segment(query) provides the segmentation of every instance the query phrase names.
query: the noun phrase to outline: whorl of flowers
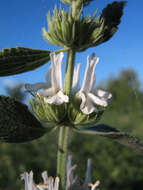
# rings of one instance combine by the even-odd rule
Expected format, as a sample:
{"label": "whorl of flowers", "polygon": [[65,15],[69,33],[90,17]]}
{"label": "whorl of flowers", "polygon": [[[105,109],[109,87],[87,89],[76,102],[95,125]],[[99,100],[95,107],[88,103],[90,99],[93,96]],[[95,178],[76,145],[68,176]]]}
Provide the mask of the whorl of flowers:
{"label": "whorl of flowers", "polygon": [[[76,169],[77,165],[73,165],[72,167],[72,157],[70,156],[68,156],[67,165],[67,171],[66,180],[67,178],[66,186],[66,190],[76,190],[74,189],[83,190],[87,190],[91,189],[92,190],[96,190],[100,183],[101,182],[97,181],[93,184],[91,181],[91,160],[89,159],[87,163],[87,168],[85,176],[85,180],[83,184],[81,184],[80,179],[78,176],[74,176],[74,170]],[[31,171],[30,173],[26,172],[25,171],[22,175],[21,173],[21,179],[24,180],[25,184],[25,190],[59,190],[60,182],[59,177],[56,177],[55,179],[52,177],[48,177],[48,175],[46,171],[45,170],[42,174],[43,182],[36,185],[33,179],[33,172]]]}

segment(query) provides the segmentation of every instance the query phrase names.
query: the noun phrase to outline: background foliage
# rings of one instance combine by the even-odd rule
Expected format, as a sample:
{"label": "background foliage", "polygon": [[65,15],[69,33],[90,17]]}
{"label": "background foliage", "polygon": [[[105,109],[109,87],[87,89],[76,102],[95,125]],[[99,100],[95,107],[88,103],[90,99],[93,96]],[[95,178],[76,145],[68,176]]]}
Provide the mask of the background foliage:
{"label": "background foliage", "polygon": [[[118,144],[102,137],[98,137],[85,135],[74,134],[70,139],[70,143],[69,148],[70,152],[73,156],[73,162],[79,165],[76,172],[84,179],[87,158],[92,158],[93,181],[98,179],[101,181],[101,185],[100,189],[105,190],[118,190],[122,189],[131,190],[141,190],[143,186],[143,161],[142,156],[138,155],[133,151]],[[44,136],[38,140],[29,143],[21,144],[8,144],[0,143],[0,190],[12,190],[19,189],[24,186],[20,179],[20,174],[25,171],[33,170],[35,174],[35,181],[38,182],[41,180],[40,173],[47,169],[49,174],[54,176],[56,171],[56,160],[57,138],[57,133],[55,132]],[[117,78],[112,77],[108,79],[106,84],[101,84],[99,88],[105,88],[113,94],[113,98],[108,109],[106,110],[100,123],[105,123],[124,131],[130,132],[130,133],[139,137],[143,142],[143,124],[142,120],[143,116],[143,93],[137,75],[134,70],[123,70]],[[16,89],[6,89],[9,95],[16,97],[16,91],[19,100],[23,101],[24,99],[20,90],[20,94]],[[20,100],[19,95],[19,93],[22,97]],[[14,93],[10,92],[14,90]]]}

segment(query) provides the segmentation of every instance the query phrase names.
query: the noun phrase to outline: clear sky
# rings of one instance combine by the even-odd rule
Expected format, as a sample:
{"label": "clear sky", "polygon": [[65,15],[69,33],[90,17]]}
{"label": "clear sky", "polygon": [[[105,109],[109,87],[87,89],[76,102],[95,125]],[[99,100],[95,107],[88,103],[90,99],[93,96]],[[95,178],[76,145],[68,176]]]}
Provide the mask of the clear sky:
{"label": "clear sky", "polygon": [[[111,40],[99,46],[89,49],[83,53],[77,54],[76,61],[77,63],[81,62],[82,64],[81,73],[83,73],[86,62],[86,56],[94,52],[100,58],[100,62],[97,66],[96,72],[97,82],[102,80],[106,80],[110,76],[116,76],[120,70],[127,68],[134,68],[139,75],[141,82],[143,82],[143,0],[129,0],[124,10],[124,15],[121,23],[118,31]],[[3,48],[22,46],[38,49],[49,49],[54,50],[58,48],[49,44],[43,40],[42,36],[41,27],[47,27],[46,15],[49,10],[52,11],[55,4],[60,5],[60,0],[22,0],[24,1],[16,0],[0,0],[0,50]],[[2,86],[3,88],[3,81],[8,78],[9,79],[14,79],[21,82],[32,83],[45,80],[45,76],[49,63],[38,69],[34,71],[8,77],[0,77],[0,93],[3,93]],[[92,15],[94,11],[98,8],[98,13],[102,12],[101,11],[107,4],[113,2],[110,0],[94,0],[89,6],[85,8],[85,15],[88,13]]]}

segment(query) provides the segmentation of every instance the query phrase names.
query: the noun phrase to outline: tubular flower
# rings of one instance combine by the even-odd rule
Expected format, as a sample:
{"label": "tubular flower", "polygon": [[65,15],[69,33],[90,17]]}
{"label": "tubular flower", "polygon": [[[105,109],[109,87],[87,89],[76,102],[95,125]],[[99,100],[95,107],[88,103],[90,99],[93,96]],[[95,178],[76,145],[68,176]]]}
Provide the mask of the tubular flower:
{"label": "tubular flower", "polygon": [[22,175],[21,173],[21,179],[24,180],[25,184],[25,186],[24,190],[35,190],[33,189],[37,190],[37,189],[33,181],[33,173],[32,170],[29,174],[26,172],[25,171]]}
{"label": "tubular flower", "polygon": [[92,183],[91,174],[91,167],[92,169],[91,161],[92,160],[88,159],[86,172],[85,176],[85,180],[83,184],[81,184],[80,179],[77,175],[75,177],[74,174],[74,170],[76,169],[77,165],[73,165],[72,167],[72,156],[68,156],[67,163],[67,176],[66,189],[69,190],[76,190],[74,189],[83,190],[97,190],[98,185],[99,187],[100,181],[96,181],[94,184]]}
{"label": "tubular flower", "polygon": [[96,64],[98,63],[99,59],[99,58],[94,55],[96,54],[92,54],[91,61],[90,60],[88,55],[87,60],[87,64],[84,76],[83,82],[81,88],[76,94],[77,97],[81,98],[81,102],[80,107],[81,111],[85,114],[90,114],[94,112],[98,112],[97,106],[107,107],[109,99],[112,97],[112,94],[108,92],[102,91],[104,90],[99,90],[95,89],[95,72]]}
{"label": "tubular flower", "polygon": [[44,102],[50,104],[54,104],[59,105],[64,103],[68,103],[69,101],[69,100],[68,96],[64,95],[63,91],[62,82],[62,62],[63,56],[64,54],[62,52],[57,55],[55,53],[51,53],[50,55],[52,64],[51,65],[48,70],[46,77],[46,83],[37,83],[32,85],[30,84],[26,84],[25,86],[26,90],[31,91],[38,91],[37,95],[38,94],[41,98],[41,96],[44,97]]}
{"label": "tubular flower", "polygon": [[[74,72],[73,74],[72,91],[72,95],[70,101],[68,96],[64,94],[63,90],[62,81],[62,65],[63,53],[56,55],[55,53],[51,53],[50,55],[52,63],[48,70],[45,83],[25,84],[26,91],[36,92],[35,99],[31,99],[30,101],[33,111],[38,119],[46,126],[50,127],[52,126],[56,126],[56,124],[67,123],[68,121],[69,126],[76,126],[80,127],[85,126],[90,126],[96,123],[101,117],[103,113],[103,107],[106,107],[108,104],[108,100],[112,97],[111,93],[106,92],[102,90],[95,89],[95,67],[99,60],[93,53],[90,62],[89,55],[87,58],[87,64],[81,88],[79,88],[79,78],[80,64],[77,65],[77,67],[73,68]],[[66,103],[70,103],[67,107]]]}
{"label": "tubular flower", "polygon": [[[83,190],[96,190],[100,183],[101,182],[97,181],[93,184],[92,182],[91,175],[92,164],[90,159],[88,159],[86,172],[85,177],[85,179],[83,183],[81,183],[80,177],[76,175],[75,177],[74,173],[75,169],[76,169],[77,165],[72,165],[72,157],[73,156],[69,155],[67,160],[67,164],[66,179],[67,179],[66,184],[66,190],[76,190],[74,189]],[[33,179],[33,172],[31,171],[30,173],[26,172],[25,171],[22,175],[21,173],[21,180],[24,180],[25,186],[24,190],[59,190],[60,179],[57,177],[54,179],[53,177],[49,177],[47,171],[42,172],[41,177],[42,175],[43,180],[44,181],[36,185]]]}
{"label": "tubular flower", "polygon": [[29,174],[26,172],[25,172],[21,175],[21,179],[24,180],[25,184],[25,190],[58,190],[59,188],[59,177],[57,177],[56,176],[55,181],[53,177],[48,177],[47,172],[45,171],[42,173],[43,183],[41,183],[37,185],[34,182],[33,178],[33,174],[32,170]]}

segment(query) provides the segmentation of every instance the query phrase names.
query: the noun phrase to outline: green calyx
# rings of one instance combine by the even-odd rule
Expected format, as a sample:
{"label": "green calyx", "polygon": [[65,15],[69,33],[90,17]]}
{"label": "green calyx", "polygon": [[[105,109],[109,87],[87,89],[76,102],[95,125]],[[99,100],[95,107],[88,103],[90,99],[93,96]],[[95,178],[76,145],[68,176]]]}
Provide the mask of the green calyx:
{"label": "green calyx", "polygon": [[[58,11],[56,7],[55,6],[54,13],[54,17],[53,15],[52,19],[49,12],[47,17],[48,23],[48,30],[47,32],[45,28],[43,28],[43,35],[44,39],[51,43],[55,45],[66,47],[68,49],[74,49],[78,52],[80,52],[92,47],[96,46],[110,39],[118,29],[118,25],[119,25],[121,20],[120,20],[123,14],[123,9],[126,3],[124,1],[122,2],[114,2],[103,9],[102,13],[96,18],[97,12],[96,10],[92,17],[88,16],[84,17],[82,15],[83,10],[83,6],[79,3],[81,1],[72,1],[72,2],[69,13],[63,9],[60,8],[59,13]],[[65,1],[69,2],[68,0]]]}
{"label": "green calyx", "polygon": [[88,115],[83,113],[80,109],[81,99],[77,98],[78,97],[73,97],[71,102],[68,107],[68,115],[69,121],[72,127],[73,126],[77,128],[83,128],[83,127],[95,125],[100,119],[104,111],[103,108],[98,107],[99,111],[97,112],[96,112],[89,114]]}
{"label": "green calyx", "polygon": [[54,15],[51,19],[50,12],[49,12],[47,16],[48,24],[48,30],[47,32],[45,28],[43,28],[43,35],[44,39],[52,44],[65,47],[68,48],[74,47],[74,42],[76,38],[75,33],[75,20],[80,20],[81,12],[82,12],[81,10],[75,18],[73,18],[71,10],[68,16],[68,12],[63,9],[62,11],[61,7],[58,13],[56,6],[54,9]]}
{"label": "green calyx", "polygon": [[56,125],[60,125],[63,121],[65,117],[66,113],[66,109],[67,105],[65,104],[58,105],[45,103],[44,101],[44,97],[40,97],[37,95],[36,94],[35,99],[30,99],[30,103],[32,108],[32,110],[35,114],[39,121],[46,127],[54,127]]}
{"label": "green calyx", "polygon": [[96,40],[98,40],[101,36],[102,31],[104,24],[102,19],[100,19],[100,15],[95,21],[94,19],[96,16],[96,11],[92,18],[88,16],[84,18],[81,17],[82,12],[82,8],[77,12],[79,13],[73,13],[72,9],[71,7],[69,15],[68,12],[60,9],[58,13],[56,6],[54,10],[54,15],[51,19],[50,13],[49,12],[47,17],[48,23],[48,30],[47,32],[45,28],[43,28],[43,38],[52,44],[65,47],[70,49],[74,49],[77,51],[82,51],[92,46],[96,45]]}
{"label": "green calyx", "polygon": [[32,108],[32,110],[35,114],[38,120],[46,127],[51,127],[65,125],[71,127],[81,128],[83,127],[95,125],[100,119],[104,111],[103,108],[98,107],[99,112],[96,112],[89,114],[88,115],[83,113],[80,109],[81,100],[79,98],[75,97],[71,97],[71,100],[69,104],[64,103],[59,105],[45,103],[43,97],[39,97],[37,94],[35,97],[35,99],[30,99],[30,103]]}

